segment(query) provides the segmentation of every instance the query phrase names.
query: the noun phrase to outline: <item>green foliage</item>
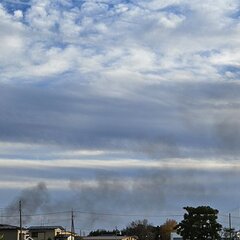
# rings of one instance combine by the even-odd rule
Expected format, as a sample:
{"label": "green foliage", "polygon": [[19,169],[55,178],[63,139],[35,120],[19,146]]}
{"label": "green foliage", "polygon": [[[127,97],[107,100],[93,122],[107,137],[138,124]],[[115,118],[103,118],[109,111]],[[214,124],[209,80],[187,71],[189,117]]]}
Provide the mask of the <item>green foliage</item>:
{"label": "green foliage", "polygon": [[143,220],[137,220],[130,223],[127,227],[127,228],[122,231],[123,235],[129,235],[137,236],[139,240],[155,240],[156,238],[156,229],[153,225],[149,224],[147,220],[145,219]]}
{"label": "green foliage", "polygon": [[184,214],[184,219],[177,225],[176,230],[177,228],[177,233],[181,235],[182,236],[184,240],[202,240],[209,239],[216,240],[221,239],[219,233],[223,227],[217,222],[217,218],[218,210],[212,208],[208,206],[200,206],[196,208],[192,207],[187,207],[183,208],[188,212]]}

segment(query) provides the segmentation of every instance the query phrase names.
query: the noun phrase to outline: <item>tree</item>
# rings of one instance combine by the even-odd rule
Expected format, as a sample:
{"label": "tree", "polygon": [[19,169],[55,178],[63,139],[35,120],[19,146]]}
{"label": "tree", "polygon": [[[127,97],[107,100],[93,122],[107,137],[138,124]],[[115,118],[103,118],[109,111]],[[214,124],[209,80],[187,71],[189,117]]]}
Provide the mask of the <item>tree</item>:
{"label": "tree", "polygon": [[118,235],[120,234],[119,230],[115,229],[115,230],[110,231],[103,229],[97,229],[99,230],[91,231],[89,234],[89,236],[101,236],[114,235]]}
{"label": "tree", "polygon": [[145,220],[137,220],[132,222],[128,225],[126,229],[122,230],[122,233],[125,235],[133,235],[137,236],[139,240],[155,240],[156,231],[154,226],[148,223],[148,220],[144,219]]}
{"label": "tree", "polygon": [[226,240],[239,239],[237,236],[237,233],[234,228],[223,228],[221,234],[221,238],[222,240]]}
{"label": "tree", "polygon": [[221,224],[217,223],[217,218],[218,210],[212,208],[208,206],[200,206],[196,208],[192,207],[187,207],[183,208],[188,212],[184,214],[184,218],[176,227],[178,235],[179,233],[183,238],[183,240],[202,240],[209,239],[214,240],[221,239],[219,234],[222,228]]}
{"label": "tree", "polygon": [[160,238],[162,240],[170,240],[171,236],[171,231],[172,233],[175,229],[177,225],[177,222],[175,220],[171,219],[167,219],[165,223],[164,224],[160,226],[159,230]]}

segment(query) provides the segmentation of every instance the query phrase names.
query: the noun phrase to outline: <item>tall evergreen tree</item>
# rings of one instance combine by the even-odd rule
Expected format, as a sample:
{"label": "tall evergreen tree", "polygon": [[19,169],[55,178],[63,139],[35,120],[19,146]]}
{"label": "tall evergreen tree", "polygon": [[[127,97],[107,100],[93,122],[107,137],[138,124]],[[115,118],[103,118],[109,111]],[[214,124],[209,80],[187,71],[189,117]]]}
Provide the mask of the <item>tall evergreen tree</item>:
{"label": "tall evergreen tree", "polygon": [[212,208],[208,206],[200,206],[195,208],[193,207],[187,207],[183,208],[188,212],[184,214],[184,219],[177,225],[176,230],[177,228],[177,233],[181,235],[182,236],[184,240],[216,240],[220,239],[220,232],[222,228],[221,224],[217,223],[217,218],[218,210]]}

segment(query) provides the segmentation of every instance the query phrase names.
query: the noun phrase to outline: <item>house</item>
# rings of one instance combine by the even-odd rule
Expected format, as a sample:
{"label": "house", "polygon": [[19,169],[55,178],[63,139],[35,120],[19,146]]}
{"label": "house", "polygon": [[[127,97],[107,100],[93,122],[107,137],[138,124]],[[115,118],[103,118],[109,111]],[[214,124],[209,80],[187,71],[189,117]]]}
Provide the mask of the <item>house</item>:
{"label": "house", "polygon": [[55,240],[76,240],[77,236],[75,233],[71,233],[70,231],[62,231],[62,233],[61,233],[56,236],[55,235]]}
{"label": "house", "polygon": [[182,236],[179,235],[175,232],[171,232],[171,240],[182,240]]}
{"label": "house", "polygon": [[68,234],[62,233],[64,234],[60,234],[55,237],[55,240],[74,240],[75,239],[74,236],[70,235],[72,234]]}
{"label": "house", "polygon": [[[20,236],[21,230],[19,226],[16,226],[4,224],[0,224],[0,237],[1,237],[5,240],[21,240]],[[25,240],[27,237],[27,230],[24,228],[22,228],[22,240]]]}
{"label": "house", "polygon": [[82,240],[138,240],[138,237],[134,236],[119,236],[113,235],[111,236],[108,235],[104,236],[94,236],[82,237]]}
{"label": "house", "polygon": [[32,226],[28,228],[29,234],[30,237],[34,240],[55,240],[55,237],[65,232],[65,229],[61,226]]}

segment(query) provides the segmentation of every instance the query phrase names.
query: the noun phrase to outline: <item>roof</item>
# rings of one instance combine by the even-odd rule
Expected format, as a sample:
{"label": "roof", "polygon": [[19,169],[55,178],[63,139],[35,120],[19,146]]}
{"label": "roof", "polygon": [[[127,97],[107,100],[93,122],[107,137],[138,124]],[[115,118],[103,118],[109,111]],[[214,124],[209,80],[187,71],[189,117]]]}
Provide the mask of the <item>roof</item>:
{"label": "roof", "polygon": [[[11,225],[5,224],[0,224],[0,230],[20,230],[20,227],[18,226]],[[22,228],[22,230],[27,230],[24,228]]]}
{"label": "roof", "polygon": [[108,236],[110,235],[107,235],[103,236],[95,236],[81,237],[85,240],[119,240],[124,239],[129,237],[136,238],[138,237],[134,236],[116,236],[114,235],[110,236],[112,235]]}
{"label": "roof", "polygon": [[36,230],[52,230],[57,229],[66,230],[61,226],[31,226],[27,229],[30,230],[31,232],[31,230],[35,231]]}
{"label": "roof", "polygon": [[72,235],[64,234],[59,235],[55,236],[55,239],[64,239],[69,237],[70,236]]}

